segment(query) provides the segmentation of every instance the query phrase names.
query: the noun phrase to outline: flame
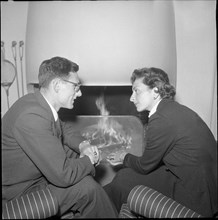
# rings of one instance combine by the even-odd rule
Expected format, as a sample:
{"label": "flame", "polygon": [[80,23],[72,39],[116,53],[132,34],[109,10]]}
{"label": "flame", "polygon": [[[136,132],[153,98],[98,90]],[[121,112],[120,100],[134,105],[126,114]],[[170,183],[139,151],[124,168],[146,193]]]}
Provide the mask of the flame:
{"label": "flame", "polygon": [[96,100],[96,105],[99,110],[101,115],[105,116],[109,115],[109,113],[106,108],[103,95],[101,96],[97,99]]}
{"label": "flame", "polygon": [[110,147],[111,150],[120,148],[125,149],[131,148],[132,138],[130,135],[125,132],[121,124],[116,121],[112,118],[108,117],[109,116],[109,112],[106,108],[103,95],[102,97],[101,95],[96,101],[96,105],[99,110],[101,115],[104,116],[99,121],[96,129],[88,129],[87,131],[83,133],[84,138],[85,137],[92,142],[93,141],[97,141],[98,148],[110,149],[107,147]]}

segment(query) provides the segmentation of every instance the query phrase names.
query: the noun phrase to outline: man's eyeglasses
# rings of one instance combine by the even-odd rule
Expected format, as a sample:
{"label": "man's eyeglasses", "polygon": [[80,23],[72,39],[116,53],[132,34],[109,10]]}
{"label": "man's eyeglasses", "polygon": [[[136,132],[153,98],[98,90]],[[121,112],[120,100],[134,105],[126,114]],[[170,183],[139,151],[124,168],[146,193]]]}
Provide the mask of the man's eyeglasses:
{"label": "man's eyeglasses", "polygon": [[74,89],[76,93],[77,92],[80,90],[81,83],[79,82],[80,83],[76,83],[63,79],[62,80],[69,83],[70,83],[74,85]]}

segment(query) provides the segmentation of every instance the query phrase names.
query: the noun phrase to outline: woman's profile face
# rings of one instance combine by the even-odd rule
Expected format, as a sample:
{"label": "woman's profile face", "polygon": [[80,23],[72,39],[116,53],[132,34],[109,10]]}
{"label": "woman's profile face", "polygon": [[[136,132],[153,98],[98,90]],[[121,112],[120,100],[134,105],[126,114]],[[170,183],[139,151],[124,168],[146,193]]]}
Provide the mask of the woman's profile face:
{"label": "woman's profile face", "polygon": [[150,87],[146,85],[143,83],[143,78],[137,78],[132,85],[132,94],[130,98],[130,101],[134,103],[138,112],[142,112],[142,111],[146,110],[150,111],[154,105],[155,104],[155,100],[154,97],[158,94],[154,92],[154,88],[152,89],[148,88]]}

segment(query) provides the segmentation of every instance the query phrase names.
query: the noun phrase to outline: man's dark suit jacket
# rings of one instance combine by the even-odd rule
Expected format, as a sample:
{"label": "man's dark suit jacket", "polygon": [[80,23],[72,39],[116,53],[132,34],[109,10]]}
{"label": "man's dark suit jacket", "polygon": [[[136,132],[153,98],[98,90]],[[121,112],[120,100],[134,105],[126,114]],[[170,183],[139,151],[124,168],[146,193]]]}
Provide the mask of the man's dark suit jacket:
{"label": "man's dark suit jacket", "polygon": [[173,186],[172,191],[172,197],[176,198],[177,187],[183,186],[184,194],[190,194],[193,200],[197,201],[196,207],[198,205],[203,213],[210,213],[218,211],[217,210],[217,145],[214,137],[207,125],[204,122],[194,111],[172,100],[167,99],[163,99],[159,104],[156,111],[149,119],[147,131],[147,143],[142,157],[137,157],[128,153],[124,160],[124,166],[132,168],[139,173],[146,174],[153,172],[162,165],[166,166],[169,171],[175,176],[176,181],[172,183],[168,182],[168,187]]}
{"label": "man's dark suit jacket", "polygon": [[39,91],[32,94],[28,94],[16,101],[4,116],[2,120],[2,198],[6,201],[16,197],[27,191],[32,187],[39,186],[48,182],[58,187],[65,187],[73,185],[89,174],[94,175],[95,170],[88,157],[86,156],[76,160],[71,158],[78,156],[78,146],[80,142],[84,140],[80,135],[72,134],[69,125],[62,124],[62,130],[64,145],[58,135],[58,132],[51,109],[46,101]]}

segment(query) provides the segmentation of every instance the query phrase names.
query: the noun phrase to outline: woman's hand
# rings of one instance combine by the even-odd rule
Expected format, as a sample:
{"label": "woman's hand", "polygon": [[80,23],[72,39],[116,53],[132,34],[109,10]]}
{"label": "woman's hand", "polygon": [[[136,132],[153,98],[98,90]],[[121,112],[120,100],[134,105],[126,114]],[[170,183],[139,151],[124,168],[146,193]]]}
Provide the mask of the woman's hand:
{"label": "woman's hand", "polygon": [[127,154],[127,152],[123,150],[119,150],[121,151],[118,151],[114,153],[112,153],[107,156],[107,160],[111,165],[115,165],[122,164],[126,154]]}

